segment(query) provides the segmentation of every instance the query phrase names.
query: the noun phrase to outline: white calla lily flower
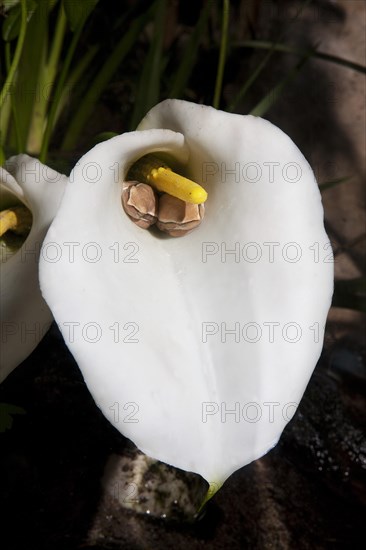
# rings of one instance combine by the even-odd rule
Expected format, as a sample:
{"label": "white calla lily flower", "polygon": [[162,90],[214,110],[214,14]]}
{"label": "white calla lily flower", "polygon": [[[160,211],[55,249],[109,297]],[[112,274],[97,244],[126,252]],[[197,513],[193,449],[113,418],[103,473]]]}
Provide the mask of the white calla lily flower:
{"label": "white calla lily flower", "polygon": [[0,168],[0,209],[4,215],[20,207],[31,212],[31,225],[29,233],[20,248],[11,250],[2,241],[1,246],[0,281],[1,299],[0,321],[1,337],[0,382],[33,351],[49,327],[52,321],[52,315],[40,292],[38,274],[39,255],[43,239],[55,215],[62,198],[67,178],[31,157],[24,155],[18,155],[7,160],[4,168]]}
{"label": "white calla lily flower", "polygon": [[[262,456],[275,445],[302,396],[321,352],[325,323],[333,292],[333,268],[328,238],[324,230],[321,198],[313,173],[307,161],[288,136],[265,119],[224,113],[210,107],[169,99],[152,109],[136,130],[97,145],[82,158],[72,172],[63,202],[45,240],[40,269],[41,289],[97,403],[110,422],[146,454],[176,467],[201,474],[208,482],[220,484],[237,469]],[[202,185],[207,190],[206,215],[200,227],[180,239],[164,238],[134,225],[121,208],[122,184],[133,162],[151,152],[165,157],[177,171]]]}

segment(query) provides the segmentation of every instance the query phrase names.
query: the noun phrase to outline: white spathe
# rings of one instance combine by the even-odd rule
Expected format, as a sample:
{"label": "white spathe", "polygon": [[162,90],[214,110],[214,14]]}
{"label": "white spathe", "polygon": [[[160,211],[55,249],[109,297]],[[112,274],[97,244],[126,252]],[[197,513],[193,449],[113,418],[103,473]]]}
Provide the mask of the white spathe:
{"label": "white spathe", "polygon": [[9,159],[5,164],[5,168],[0,168],[0,210],[21,204],[25,205],[32,213],[33,218],[31,231],[20,249],[0,265],[0,290],[1,294],[0,319],[1,348],[0,357],[0,382],[4,380],[12,370],[32,352],[48,329],[52,321],[52,315],[40,292],[38,274],[39,253],[44,236],[58,209],[67,181],[67,177],[42,164],[38,160],[26,155],[17,155]]}
{"label": "white spathe", "polygon": [[[199,473],[211,483],[222,483],[232,472],[266,453],[277,441],[300,400],[320,354],[326,318],[333,292],[333,266],[329,240],[324,230],[321,198],[311,167],[289,137],[271,123],[257,117],[228,114],[209,107],[176,100],[167,100],[152,109],[136,131],[122,135],[96,146],[79,161],[71,174],[62,205],[45,239],[40,271],[42,291],[77,362],[96,402],[111,423],[148,455],[185,470]],[[121,208],[121,188],[129,168],[139,157],[155,151],[165,155],[176,169],[204,186],[209,191],[205,219],[199,228],[181,239],[167,238],[135,226]],[[59,262],[47,261],[47,255],[56,242],[60,248]]]}

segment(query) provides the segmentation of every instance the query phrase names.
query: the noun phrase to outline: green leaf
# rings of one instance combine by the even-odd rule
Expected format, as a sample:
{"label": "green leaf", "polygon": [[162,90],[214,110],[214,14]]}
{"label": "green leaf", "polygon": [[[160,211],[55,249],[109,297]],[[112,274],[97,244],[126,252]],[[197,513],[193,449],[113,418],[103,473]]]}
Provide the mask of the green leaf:
{"label": "green leaf", "polygon": [[319,51],[313,47],[307,52],[304,50],[300,50],[287,44],[274,44],[270,42],[255,40],[249,40],[236,44],[236,47],[259,49],[274,49],[275,51],[293,54],[299,57],[303,57],[305,55],[310,53],[311,57],[322,60],[334,63],[359,72],[366,74],[366,67],[340,57],[324,53]]}
{"label": "green leaf", "polygon": [[134,130],[137,124],[143,117],[149,109],[159,102],[160,92],[160,83],[162,68],[162,51],[165,23],[165,12],[166,4],[165,0],[157,0],[155,12],[154,27],[154,32],[146,58],[143,66],[141,75],[134,104],[134,108],[131,119],[130,126]]}
{"label": "green leaf", "polygon": [[[71,93],[80,103],[84,101],[80,97],[85,95],[85,90],[89,88],[89,83],[85,73],[86,73],[88,69],[94,60],[95,56],[101,45],[94,45],[84,54],[71,72],[62,91],[54,120],[54,126],[55,126],[62,112],[70,100]],[[76,85],[77,87],[77,91],[75,91]]]}
{"label": "green leaf", "polygon": [[20,4],[20,0],[3,0],[3,8],[5,13],[6,13],[12,9],[14,7]]}
{"label": "green leaf", "polygon": [[346,182],[350,180],[354,176],[345,176],[319,184],[319,188],[321,192],[322,192]]}
{"label": "green leaf", "polygon": [[8,16],[4,21],[2,28],[2,37],[4,41],[11,41],[19,35],[21,23],[21,8],[19,4],[10,11]]}
{"label": "green leaf", "polygon": [[26,414],[26,412],[23,408],[13,405],[6,403],[0,403],[0,434],[7,430],[11,429],[13,422],[12,416],[17,414],[22,415]]}
{"label": "green leaf", "polygon": [[[84,10],[83,15],[79,20],[63,61],[53,96],[53,100],[48,115],[46,127],[44,131],[41,149],[39,157],[40,161],[44,163],[46,162],[50,142],[60,101],[63,94],[64,86],[69,74],[69,71],[72,60],[86,21],[91,11]],[[97,1],[93,0],[95,6],[96,2]]]}
{"label": "green leaf", "polygon": [[[230,104],[227,110],[231,112],[236,108],[238,102],[242,100],[247,92],[260,75],[267,65],[276,50],[276,47],[280,44],[282,39],[303,12],[303,11],[312,0],[305,0],[299,7],[299,8],[290,21],[280,33],[276,40],[271,43],[272,46],[267,53],[265,57],[257,66],[240,89],[238,93],[234,99]],[[253,42],[252,40],[247,42]]]}
{"label": "green leaf", "polygon": [[247,92],[267,65],[274,52],[274,48],[268,52],[266,56],[250,75],[246,81],[240,89],[233,101],[229,105],[227,110],[230,112],[234,111],[237,105],[244,97]]}
{"label": "green leaf", "polygon": [[219,58],[218,67],[216,77],[215,88],[213,100],[213,107],[219,108],[220,101],[226,60],[227,50],[228,36],[229,20],[230,4],[229,0],[223,0],[223,8],[222,21],[221,38]]}
{"label": "green leaf", "polygon": [[82,0],[78,1],[72,0],[63,0],[63,4],[66,16],[69,23],[70,27],[73,32],[77,29],[79,25],[83,23],[88,17],[95,7],[99,0]]}
{"label": "green leaf", "polygon": [[92,140],[93,146],[97,144],[110,139],[118,135],[118,134],[114,132],[106,131],[107,132],[102,132],[96,135],[93,140],[93,142]]}
{"label": "green leaf", "polygon": [[37,9],[36,16],[31,18],[26,27],[26,34],[21,56],[16,75],[12,82],[12,87],[10,91],[12,98],[13,115],[16,123],[15,126],[17,133],[18,152],[25,152],[28,135],[34,104],[37,98],[37,94],[44,93],[39,87],[39,78],[48,36],[48,10],[43,8]]}
{"label": "green leaf", "polygon": [[[19,35],[21,26],[21,6],[18,2],[13,8],[9,10],[9,15],[5,19],[2,28],[2,34],[3,40],[7,42],[15,39]],[[37,6],[36,2],[33,0],[27,0],[27,21],[28,23],[33,14]]]}
{"label": "green leaf", "polygon": [[[7,71],[6,79],[0,93],[0,110],[3,114],[3,108],[5,105],[5,117],[3,116],[1,122],[0,145],[3,153],[3,144],[7,137],[7,131],[9,119],[10,107],[12,111],[14,120],[14,131],[15,139],[18,148],[18,152],[23,152],[20,129],[20,119],[16,107],[16,98],[15,94],[17,89],[19,89],[19,76],[23,49],[26,43],[27,25],[27,7],[26,0],[21,0],[21,27],[13,57],[10,61],[10,43],[5,41],[5,60]],[[9,149],[11,146],[11,141],[9,141]]]}
{"label": "green leaf", "polygon": [[95,78],[91,83],[82,103],[79,106],[72,121],[67,130],[62,146],[62,150],[71,150],[73,149],[84,126],[93,112],[95,105],[106,86],[119,66],[134,44],[140,33],[147,21],[151,16],[151,8],[150,10],[134,20],[129,29],[122,37],[115,47],[114,51],[107,59]]}
{"label": "green leaf", "polygon": [[34,103],[26,147],[28,152],[32,155],[38,156],[41,146],[43,138],[43,134],[46,123],[47,116],[47,111],[55,82],[65,34],[66,30],[66,18],[62,5],[60,5],[56,22],[52,35],[51,44],[45,47],[45,58],[40,69],[38,81],[38,87],[45,92],[37,94]]}
{"label": "green leaf", "polygon": [[205,6],[202,10],[198,21],[189,39],[184,51],[184,55],[180,64],[174,76],[170,91],[168,97],[173,98],[177,98],[181,97],[186,87],[194,65],[196,60],[199,46],[210,11],[211,3],[207,2]]}
{"label": "green leaf", "polygon": [[306,54],[297,64],[296,66],[292,68],[278,84],[251,110],[250,114],[254,116],[262,116],[277,102],[286,86],[291,82],[302,68],[302,67],[309,58],[309,54]]}

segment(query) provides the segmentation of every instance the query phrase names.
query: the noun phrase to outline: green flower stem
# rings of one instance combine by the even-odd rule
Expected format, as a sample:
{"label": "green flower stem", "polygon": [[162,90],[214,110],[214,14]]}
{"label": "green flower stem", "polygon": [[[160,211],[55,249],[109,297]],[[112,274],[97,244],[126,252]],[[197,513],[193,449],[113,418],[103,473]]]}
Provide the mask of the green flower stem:
{"label": "green flower stem", "polygon": [[0,109],[1,109],[5,101],[7,95],[12,84],[20,59],[25,38],[27,21],[27,13],[26,0],[21,0],[21,25],[16,48],[13,60],[5,82],[3,87],[0,93]]}
{"label": "green flower stem", "polygon": [[47,67],[47,73],[51,83],[53,83],[57,70],[64,37],[66,29],[66,18],[62,4],[59,11],[54,40],[52,46]]}
{"label": "green flower stem", "polygon": [[[8,133],[8,129],[10,118],[12,105],[11,102],[11,95],[7,93],[2,107],[0,119],[0,137],[1,135],[0,143],[2,144],[5,140]],[[5,42],[5,55],[6,71],[9,72],[11,63],[10,56],[10,42]]]}
{"label": "green flower stem", "polygon": [[[19,119],[19,115],[14,101],[11,100],[11,96],[12,95],[8,94],[6,103],[3,107],[2,114],[7,104],[10,106],[9,113],[9,116],[11,112],[12,114],[14,125],[15,142],[17,151],[22,153],[22,146],[21,133]],[[6,68],[7,72],[9,72],[11,64],[11,49],[10,44],[8,41],[5,46]],[[8,124],[10,120],[10,116],[6,122],[6,126],[2,135],[6,138],[8,131]],[[13,85],[17,80],[17,75],[15,75],[14,81]]]}
{"label": "green flower stem", "polygon": [[124,58],[130,50],[142,29],[151,15],[151,9],[132,23],[130,29],[125,33],[117,44],[113,52],[105,61],[103,66],[91,84],[71,123],[68,128],[62,144],[62,150],[72,150],[75,145],[80,134],[89,117],[93,111],[95,105],[105,87],[108,83]]}
{"label": "green flower stem", "polygon": [[80,22],[76,30],[75,31],[64,61],[54,94],[53,99],[49,113],[46,128],[44,133],[40,155],[40,161],[44,163],[46,162],[51,135],[53,128],[59,102],[62,95],[64,86],[72,59],[81,34],[86,21],[88,17],[84,17]]}
{"label": "green flower stem", "polygon": [[147,112],[151,108],[159,101],[160,89],[160,80],[162,68],[163,38],[164,38],[166,14],[165,15],[166,5],[165,0],[157,0],[154,16],[154,32],[151,40],[149,49],[144,61],[136,92],[133,111],[130,123],[130,127],[133,131],[139,122]]}
{"label": "green flower stem", "polygon": [[48,104],[51,97],[57,71],[66,28],[66,17],[61,3],[58,15],[54,38],[51,49],[48,62],[42,64],[40,79],[40,92],[34,104],[27,145],[27,151],[33,154],[38,154],[40,150],[46,121],[46,117]]}
{"label": "green flower stem", "polygon": [[[27,11],[26,0],[21,0],[21,26],[13,59],[5,82],[0,94],[0,111],[2,112],[4,105],[9,102],[9,94],[11,87],[13,84],[16,76],[16,72],[20,59],[24,43],[27,25]],[[5,138],[5,134],[2,127],[1,129],[0,138],[0,150],[1,160],[5,156],[3,150],[3,143]],[[3,129],[7,130],[7,126]]]}
{"label": "green flower stem", "polygon": [[71,73],[62,92],[56,112],[55,116],[54,125],[55,126],[64,108],[69,100],[71,92],[77,83],[79,82],[94,59],[97,53],[100,48],[100,45],[95,45],[90,47],[90,48],[82,58]]}
{"label": "green flower stem", "polygon": [[202,10],[198,21],[192,33],[186,46],[179,66],[172,78],[171,86],[168,97],[173,98],[178,98],[182,97],[190,77],[197,58],[198,52],[202,37],[204,34],[206,24],[210,13],[211,3],[208,1]]}
{"label": "green flower stem", "polygon": [[215,89],[213,101],[213,106],[218,109],[219,106],[222,88],[223,78],[226,58],[227,48],[228,29],[229,17],[230,4],[229,0],[223,0],[223,9],[222,32],[220,48],[219,61],[216,79]]}

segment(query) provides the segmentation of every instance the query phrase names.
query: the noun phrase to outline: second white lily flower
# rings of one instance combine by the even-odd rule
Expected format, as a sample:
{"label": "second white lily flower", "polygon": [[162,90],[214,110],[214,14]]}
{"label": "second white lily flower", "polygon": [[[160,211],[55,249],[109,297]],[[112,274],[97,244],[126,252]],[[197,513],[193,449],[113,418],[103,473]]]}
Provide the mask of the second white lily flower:
{"label": "second white lily flower", "polygon": [[1,343],[0,366],[0,382],[33,351],[52,323],[52,315],[40,292],[38,276],[38,263],[42,242],[47,230],[57,211],[67,182],[67,177],[42,164],[38,160],[26,155],[18,155],[7,160],[4,168],[0,168],[0,206],[2,211],[11,207],[25,206],[32,214],[31,229],[25,241],[19,249],[11,252],[2,244],[2,260],[0,264],[0,286],[1,294],[0,325]]}

